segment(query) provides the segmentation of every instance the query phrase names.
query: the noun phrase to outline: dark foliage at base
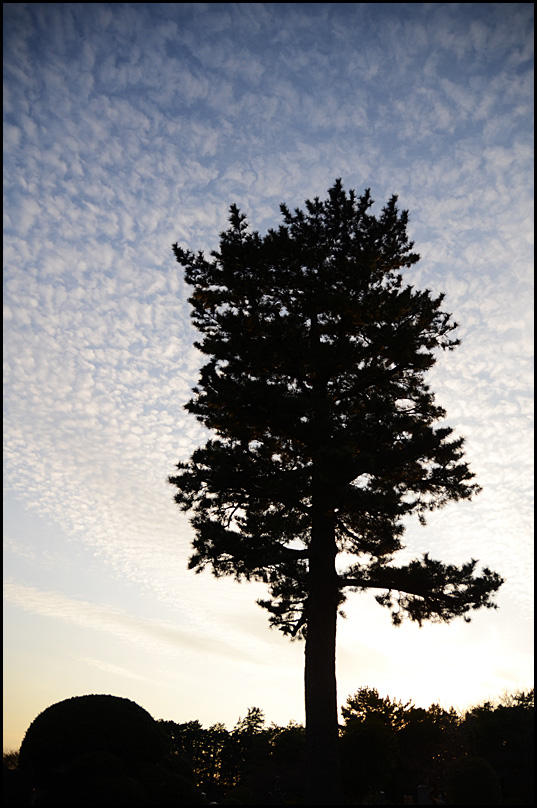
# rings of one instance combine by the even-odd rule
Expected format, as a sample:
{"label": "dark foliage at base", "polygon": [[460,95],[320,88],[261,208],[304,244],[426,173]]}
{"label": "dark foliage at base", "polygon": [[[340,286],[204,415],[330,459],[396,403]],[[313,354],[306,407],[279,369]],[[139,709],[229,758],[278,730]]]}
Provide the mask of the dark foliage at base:
{"label": "dark foliage at base", "polygon": [[[199,805],[214,801],[223,805],[281,805],[304,804],[304,727],[292,722],[286,727],[266,726],[262,711],[254,706],[231,732],[221,723],[206,729],[196,720],[181,724],[170,721],[154,721],[143,709],[125,699],[118,699],[129,716],[124,727],[108,726],[106,709],[102,709],[100,731],[93,734],[93,749],[86,738],[83,743],[72,726],[63,728],[76,754],[67,755],[60,739],[60,722],[49,719],[59,712],[50,707],[30,725],[18,760],[17,752],[4,754],[4,805]],[[426,710],[381,695],[373,688],[363,687],[350,697],[342,711],[344,722],[340,729],[340,746],[345,804],[533,805],[533,691],[503,697],[497,705],[486,702],[462,714],[433,705]],[[110,735],[121,738],[127,725],[137,734],[122,750],[110,751]],[[47,725],[57,749],[62,750],[54,760],[47,744]],[[40,757],[36,737],[43,745],[44,754]],[[89,724],[78,722],[78,733]],[[77,708],[72,715],[81,718]],[[39,719],[39,736],[35,727]]]}

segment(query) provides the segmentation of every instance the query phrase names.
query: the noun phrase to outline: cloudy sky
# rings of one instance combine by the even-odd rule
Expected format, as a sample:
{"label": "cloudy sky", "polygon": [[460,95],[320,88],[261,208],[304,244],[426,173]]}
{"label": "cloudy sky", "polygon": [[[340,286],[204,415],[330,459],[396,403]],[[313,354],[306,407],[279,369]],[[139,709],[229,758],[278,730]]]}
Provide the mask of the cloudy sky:
{"label": "cloudy sky", "polygon": [[264,588],[186,570],[192,531],[175,504],[167,476],[208,436],[183,408],[203,360],[195,349],[181,270],[170,251],[173,241],[194,249],[214,249],[234,201],[261,232],[280,222],[279,204],[300,205],[307,197],[324,196],[337,177],[358,193],[370,186],[377,211],[394,192],[410,214],[410,233],[423,260],[407,274],[409,283],[447,293],[445,307],[460,324],[461,348],[440,358],[429,379],[452,427],[467,437],[467,457],[484,491],[477,499],[436,512],[425,529],[409,521],[405,559],[429,550],[432,556],[458,564],[473,557],[505,576],[496,611],[477,612],[471,624],[392,628],[389,614],[368,595],[352,595],[339,628],[338,673],[340,703],[363,684],[426,707],[433,702],[462,707],[532,684],[532,223],[532,76],[533,4],[360,4],[4,3],[4,407],[5,745],[16,749],[31,719],[53,702],[84,693],[111,693],[133,699],[157,718],[233,725],[254,704],[278,724],[303,720],[303,646],[268,628],[266,614],[254,604]]}

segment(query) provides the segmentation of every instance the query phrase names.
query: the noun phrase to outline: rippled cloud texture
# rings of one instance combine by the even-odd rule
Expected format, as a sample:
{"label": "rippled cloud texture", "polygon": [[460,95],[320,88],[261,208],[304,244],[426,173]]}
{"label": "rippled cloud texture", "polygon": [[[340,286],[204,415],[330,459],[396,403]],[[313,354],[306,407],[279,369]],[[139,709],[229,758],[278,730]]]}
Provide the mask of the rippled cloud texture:
{"label": "rippled cloud texture", "polygon": [[254,605],[263,590],[186,572],[192,530],[174,504],[166,478],[207,436],[183,408],[201,366],[180,269],[173,259],[171,243],[205,251],[215,247],[234,201],[261,232],[279,223],[279,204],[301,205],[305,198],[324,194],[338,176],[358,193],[370,186],[378,209],[394,192],[411,215],[410,232],[423,259],[408,275],[409,283],[447,293],[446,307],[460,324],[461,348],[440,360],[430,378],[452,426],[467,437],[467,456],[484,490],[478,499],[435,514],[426,529],[408,524],[408,557],[424,551],[457,564],[474,556],[506,577],[497,612],[478,614],[469,626],[391,629],[388,616],[367,596],[355,596],[340,627],[339,688],[341,701],[363,684],[426,706],[432,701],[462,705],[531,683],[532,308],[532,4],[144,4],[9,4],[4,4],[4,334],[6,742],[17,747],[30,720],[52,702],[84,692],[110,692],[133,698],[158,718],[233,723],[255,703],[278,723],[302,719],[302,648],[268,629],[264,614]]}

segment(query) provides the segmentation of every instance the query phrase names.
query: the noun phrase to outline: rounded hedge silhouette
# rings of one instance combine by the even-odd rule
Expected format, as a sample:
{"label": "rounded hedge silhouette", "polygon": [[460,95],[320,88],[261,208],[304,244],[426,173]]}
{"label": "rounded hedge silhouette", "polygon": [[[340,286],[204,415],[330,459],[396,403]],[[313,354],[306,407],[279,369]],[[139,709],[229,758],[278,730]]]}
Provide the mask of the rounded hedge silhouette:
{"label": "rounded hedge silhouette", "polygon": [[167,739],[158,724],[147,711],[131,700],[110,695],[87,695],[70,698],[52,705],[39,714],[30,725],[20,747],[20,767],[55,768],[69,765],[78,757],[92,753],[107,753],[129,763],[138,761],[157,763],[164,759],[168,746]]}

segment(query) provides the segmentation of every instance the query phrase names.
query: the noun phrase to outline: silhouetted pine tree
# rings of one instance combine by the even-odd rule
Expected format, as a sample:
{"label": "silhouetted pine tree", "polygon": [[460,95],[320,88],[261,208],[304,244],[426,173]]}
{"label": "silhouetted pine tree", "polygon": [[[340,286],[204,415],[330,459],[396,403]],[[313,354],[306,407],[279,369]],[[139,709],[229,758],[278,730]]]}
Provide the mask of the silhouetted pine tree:
{"label": "silhouetted pine tree", "polygon": [[[336,619],[347,590],[379,589],[378,602],[390,608],[395,625],[403,619],[447,621],[481,607],[492,607],[491,595],[502,583],[500,576],[486,569],[476,577],[474,559],[458,568],[424,557],[401,567],[393,565],[393,554],[402,549],[403,517],[416,513],[422,522],[425,514],[454,500],[469,499],[480,490],[463,458],[463,439],[453,437],[451,428],[433,426],[445,414],[425,382],[426,372],[434,365],[436,349],[453,349],[460,342],[451,335],[457,325],[441,309],[443,297],[403,284],[401,271],[419,261],[407,236],[407,211],[399,212],[394,195],[377,218],[372,215],[369,189],[361,196],[346,192],[338,179],[324,200],[305,201],[306,209],[292,212],[282,204],[283,225],[264,236],[249,231],[245,216],[232,205],[229,230],[221,234],[219,250],[207,258],[174,244],[174,253],[194,291],[191,298],[193,323],[203,336],[198,346],[208,358],[187,410],[216,435],[171,477],[181,509],[191,512],[195,535],[190,567],[199,572],[208,565],[215,574],[264,581],[271,597],[260,602],[270,613],[270,622],[290,636],[306,638],[305,663],[306,732],[311,805],[339,803],[335,658]],[[336,559],[342,553],[355,559],[344,572],[336,569]]]}

